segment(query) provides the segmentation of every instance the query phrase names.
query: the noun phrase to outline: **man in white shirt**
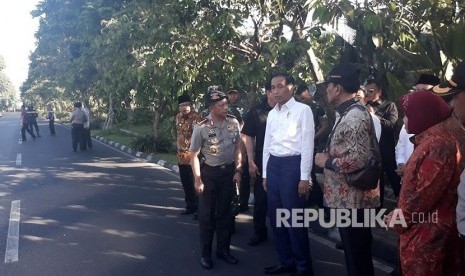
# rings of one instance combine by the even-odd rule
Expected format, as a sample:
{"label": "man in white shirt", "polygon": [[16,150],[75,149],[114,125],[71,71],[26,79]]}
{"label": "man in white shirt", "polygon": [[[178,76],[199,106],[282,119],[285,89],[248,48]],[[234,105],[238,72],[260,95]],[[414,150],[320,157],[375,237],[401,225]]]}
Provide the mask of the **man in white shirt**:
{"label": "man in white shirt", "polygon": [[[277,209],[292,211],[292,209],[304,209],[311,189],[310,175],[313,163],[314,133],[314,123],[312,111],[309,106],[295,101],[293,94],[295,87],[293,78],[285,73],[279,73],[272,76],[271,81],[271,87],[272,95],[277,103],[268,115],[265,134],[263,154],[263,186],[267,193],[268,211],[270,222],[275,238],[275,246],[279,259],[279,264],[264,268],[265,274],[279,274],[297,271],[298,275],[313,275],[313,272],[307,228],[303,227],[287,227],[282,225],[277,228]],[[289,225],[293,220],[289,219]]]}

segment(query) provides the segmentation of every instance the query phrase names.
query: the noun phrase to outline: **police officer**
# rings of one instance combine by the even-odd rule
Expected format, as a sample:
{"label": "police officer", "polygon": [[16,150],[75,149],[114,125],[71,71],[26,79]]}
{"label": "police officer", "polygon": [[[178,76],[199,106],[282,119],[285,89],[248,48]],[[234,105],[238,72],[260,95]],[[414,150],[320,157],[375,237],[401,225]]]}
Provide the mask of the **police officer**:
{"label": "police officer", "polygon": [[[221,86],[209,86],[206,98],[206,104],[209,110],[209,115],[194,127],[190,148],[191,164],[195,181],[195,188],[199,195],[198,209],[201,251],[200,266],[205,269],[211,269],[213,265],[211,258],[213,238],[215,230],[217,238],[217,248],[216,252],[217,258],[230,264],[237,264],[238,260],[230,254],[231,226],[232,220],[231,203],[236,183],[240,184],[242,171],[241,164],[241,144],[239,123],[232,115],[228,115],[228,101],[226,95],[222,90]],[[200,152],[205,159],[201,167],[198,156]]]}

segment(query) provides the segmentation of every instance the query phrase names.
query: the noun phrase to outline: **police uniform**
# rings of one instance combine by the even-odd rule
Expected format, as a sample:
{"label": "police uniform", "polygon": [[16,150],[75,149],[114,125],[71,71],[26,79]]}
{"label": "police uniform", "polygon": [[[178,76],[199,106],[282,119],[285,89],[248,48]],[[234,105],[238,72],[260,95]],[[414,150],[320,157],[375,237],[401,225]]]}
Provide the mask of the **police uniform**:
{"label": "police uniform", "polygon": [[[228,115],[223,121],[222,125],[215,125],[210,114],[205,119],[198,123],[194,128],[190,148],[193,153],[199,151],[203,155],[204,161],[200,169],[200,176],[204,186],[204,190],[199,196],[198,208],[200,239],[202,259],[206,258],[210,261],[212,250],[213,237],[216,230],[217,242],[217,256],[229,263],[237,263],[237,261],[225,260],[224,256],[230,259],[229,251],[230,247],[231,233],[230,229],[232,220],[231,203],[235,187],[233,180],[234,175],[236,171],[235,160],[235,154],[236,146],[240,146],[241,141],[240,136],[240,124],[234,116]],[[225,94],[220,91],[220,98],[211,96],[216,102],[225,98]],[[212,268],[203,266],[201,259],[202,268]]]}

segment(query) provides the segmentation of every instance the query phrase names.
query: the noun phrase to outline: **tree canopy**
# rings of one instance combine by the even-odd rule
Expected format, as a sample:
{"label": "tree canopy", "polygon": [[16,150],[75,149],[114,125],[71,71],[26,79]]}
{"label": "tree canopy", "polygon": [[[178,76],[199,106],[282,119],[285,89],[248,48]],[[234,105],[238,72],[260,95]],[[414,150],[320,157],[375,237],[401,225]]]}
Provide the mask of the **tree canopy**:
{"label": "tree canopy", "polygon": [[13,106],[15,103],[15,97],[16,95],[14,86],[9,77],[5,74],[4,70],[6,66],[4,59],[0,54],[0,111],[8,108]]}
{"label": "tree canopy", "polygon": [[28,78],[21,87],[23,101],[35,101],[39,105],[52,101],[67,102],[82,100],[102,114],[108,110],[110,96],[116,107],[121,103],[127,108],[131,105],[149,110],[152,114],[155,137],[158,133],[161,121],[170,118],[176,109],[176,96],[186,92],[201,102],[208,85],[220,84],[227,89],[236,88],[245,92],[250,103],[261,94],[264,81],[275,70],[288,71],[303,82],[319,82],[332,65],[341,61],[353,63],[362,70],[363,78],[374,77],[382,80],[387,89],[388,97],[394,100],[401,94],[405,93],[421,72],[430,72],[444,78],[448,68],[465,58],[464,7],[463,1],[441,0],[375,0],[371,1],[333,0],[189,0],[170,1],[164,0],[77,0],[71,1],[43,0],[31,14],[41,20],[36,36],[38,48],[32,53]]}

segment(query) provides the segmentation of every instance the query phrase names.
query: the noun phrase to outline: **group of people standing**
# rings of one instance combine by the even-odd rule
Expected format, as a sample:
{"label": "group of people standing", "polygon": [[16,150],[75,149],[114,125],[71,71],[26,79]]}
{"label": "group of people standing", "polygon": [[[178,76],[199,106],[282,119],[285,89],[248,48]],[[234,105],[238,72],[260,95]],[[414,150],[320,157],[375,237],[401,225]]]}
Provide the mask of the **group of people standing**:
{"label": "group of people standing", "polygon": [[[21,130],[21,137],[23,142],[27,141],[26,132],[31,136],[34,141],[37,137],[41,137],[39,130],[39,126],[38,126],[36,118],[38,117],[38,113],[37,112],[32,104],[31,104],[27,106],[26,105],[22,105],[21,110],[21,121],[22,125]],[[34,133],[34,128],[35,130],[36,133]]]}
{"label": "group of people standing", "polygon": [[[81,102],[76,102],[74,105],[74,109],[70,116],[72,143],[73,152],[76,152],[78,148],[82,151],[86,151],[88,149],[92,149],[92,141],[90,129],[90,123],[89,110],[83,107]],[[26,131],[35,141],[36,137],[41,137],[36,118],[38,117],[38,113],[35,109],[32,104],[28,106],[23,105],[21,109],[21,119],[22,125],[21,130],[22,142],[26,141]],[[56,135],[55,126],[55,112],[51,103],[47,107],[47,113],[46,117],[49,121],[50,135],[55,136]],[[36,133],[33,132],[35,128]]]}
{"label": "group of people standing", "polygon": [[[217,258],[231,264],[235,264],[239,261],[230,253],[231,227],[231,203],[235,183],[241,183],[245,164],[251,177],[255,179],[254,192],[254,233],[248,245],[255,246],[268,238],[266,219],[268,215],[279,262],[263,269],[265,274],[313,275],[313,270],[307,228],[277,227],[276,210],[281,207],[288,210],[306,208],[309,196],[320,190],[321,198],[318,202],[326,208],[355,209],[358,221],[364,222],[365,209],[379,209],[383,206],[384,176],[380,174],[380,181],[374,189],[362,189],[347,182],[346,175],[363,168],[369,155],[370,136],[377,136],[382,158],[382,168],[399,200],[398,205],[407,222],[407,227],[393,227],[400,235],[399,251],[400,259],[399,270],[405,275],[458,275],[463,272],[463,241],[459,236],[458,228],[465,232],[465,173],[459,186],[464,161],[462,157],[465,153],[465,62],[457,66],[451,79],[440,85],[438,77],[422,74],[412,91],[400,98],[401,111],[405,113],[403,131],[396,146],[395,130],[399,114],[395,103],[382,99],[383,87],[375,80],[368,80],[364,86],[360,85],[358,69],[349,64],[336,64],[325,79],[327,101],[335,107],[337,121],[331,129],[324,112],[318,112],[309,96],[311,88],[297,89],[293,78],[285,73],[274,74],[265,85],[265,96],[261,103],[248,111],[242,124],[229,113],[227,96],[219,86],[210,87],[205,98],[210,115],[203,119],[193,110],[191,98],[186,95],[179,96],[180,112],[176,118],[178,129],[178,150],[181,178],[186,195],[186,213],[193,213],[198,210],[201,248],[200,266],[208,270],[214,265],[211,258],[213,235],[217,234]],[[370,227],[339,227],[348,275],[374,275],[371,247],[372,235]],[[414,219],[415,214],[431,215],[434,211],[438,214],[437,221],[419,222]],[[314,172],[318,168],[323,170],[325,179],[321,186],[315,181]],[[392,212],[385,217],[386,225],[391,226]]]}

